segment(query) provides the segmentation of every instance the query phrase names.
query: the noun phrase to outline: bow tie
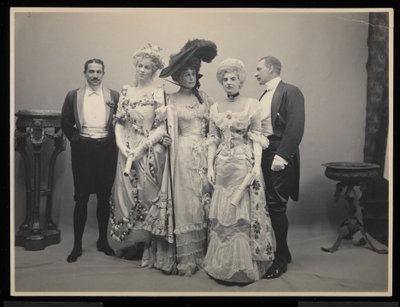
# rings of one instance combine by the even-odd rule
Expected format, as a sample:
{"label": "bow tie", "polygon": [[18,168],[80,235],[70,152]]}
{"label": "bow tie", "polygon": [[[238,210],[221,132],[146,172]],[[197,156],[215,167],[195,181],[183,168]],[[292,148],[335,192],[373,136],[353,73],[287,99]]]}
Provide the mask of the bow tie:
{"label": "bow tie", "polygon": [[90,96],[94,94],[98,96],[101,94],[97,91],[90,91],[88,95]]}

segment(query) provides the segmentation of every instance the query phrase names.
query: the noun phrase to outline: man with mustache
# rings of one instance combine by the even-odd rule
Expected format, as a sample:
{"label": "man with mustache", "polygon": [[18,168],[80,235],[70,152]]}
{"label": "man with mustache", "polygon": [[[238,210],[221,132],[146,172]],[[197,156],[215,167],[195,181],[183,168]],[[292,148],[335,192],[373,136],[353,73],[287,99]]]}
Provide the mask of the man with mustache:
{"label": "man with mustache", "polygon": [[304,100],[303,94],[296,86],[283,82],[280,77],[281,69],[281,64],[279,60],[271,55],[260,59],[257,66],[255,76],[260,85],[265,86],[261,99],[263,124],[269,139],[269,147],[262,151],[262,167],[266,188],[266,198],[271,221],[276,240],[275,260],[263,278],[269,279],[276,278],[287,271],[287,264],[291,262],[291,254],[287,245],[288,222],[286,214],[287,204],[289,197],[294,201],[298,201],[299,187],[299,168],[300,164],[299,151],[299,145],[303,136],[305,119]]}
{"label": "man with mustache", "polygon": [[110,256],[114,255],[114,251],[109,245],[107,238],[107,230],[110,212],[109,199],[116,169],[117,155],[117,150],[112,120],[115,112],[119,97],[118,92],[103,87],[102,82],[105,73],[103,60],[97,59],[89,59],[84,66],[84,76],[87,82],[83,87],[68,92],[62,109],[61,122],[62,130],[70,142],[71,148],[71,158],[74,186],[74,196],[75,206],[73,215],[74,237],[73,249],[67,258],[68,263],[75,262],[82,254],[82,239],[87,216],[87,206],[90,194],[95,193],[97,197],[97,216],[99,235],[97,242],[97,249]]}

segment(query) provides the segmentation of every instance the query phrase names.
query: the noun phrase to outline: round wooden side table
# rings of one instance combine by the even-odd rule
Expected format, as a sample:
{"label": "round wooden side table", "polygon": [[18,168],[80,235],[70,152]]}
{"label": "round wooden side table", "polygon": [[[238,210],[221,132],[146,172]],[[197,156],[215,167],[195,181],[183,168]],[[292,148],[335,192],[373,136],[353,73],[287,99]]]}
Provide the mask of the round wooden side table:
{"label": "round wooden side table", "polygon": [[368,243],[373,251],[382,254],[386,254],[388,253],[387,249],[379,249],[375,247],[368,237],[363,225],[362,210],[362,193],[365,187],[368,182],[375,179],[378,175],[378,170],[380,166],[376,164],[360,162],[328,162],[330,163],[321,164],[326,167],[325,172],[325,176],[330,179],[338,182],[336,185],[336,189],[334,197],[336,203],[339,199],[341,194],[344,190],[344,196],[348,203],[348,218],[340,224],[338,231],[338,236],[332,247],[328,248],[321,247],[323,251],[332,253],[337,251],[343,239],[347,240],[351,240],[358,231],[363,236],[355,245],[364,245]]}

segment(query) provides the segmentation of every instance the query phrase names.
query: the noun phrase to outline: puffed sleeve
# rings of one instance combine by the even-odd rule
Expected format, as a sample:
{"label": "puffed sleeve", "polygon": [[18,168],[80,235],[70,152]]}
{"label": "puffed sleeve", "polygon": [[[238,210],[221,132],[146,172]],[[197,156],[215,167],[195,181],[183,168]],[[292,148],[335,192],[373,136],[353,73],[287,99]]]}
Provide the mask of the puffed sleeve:
{"label": "puffed sleeve", "polygon": [[214,100],[207,94],[203,91],[199,91],[201,97],[205,106],[206,112],[207,110],[207,115],[209,116],[211,108],[211,107],[214,103]]}
{"label": "puffed sleeve", "polygon": [[261,115],[262,111],[260,103],[256,100],[255,99],[251,99],[249,108],[250,124],[250,128],[248,133],[248,137],[254,142],[258,143],[262,146],[263,150],[269,146],[269,142],[265,135],[263,135],[262,130],[262,124]]}
{"label": "puffed sleeve", "polygon": [[207,94],[203,91],[200,91],[200,94],[205,104],[210,108],[214,103],[213,99]]}
{"label": "puffed sleeve", "polygon": [[130,85],[124,85],[121,90],[121,94],[120,94],[118,103],[117,110],[114,116],[114,125],[117,123],[124,124],[126,120],[127,116],[126,108],[127,102],[127,93],[129,86]]}
{"label": "puffed sleeve", "polygon": [[212,144],[212,143],[218,146],[220,144],[221,140],[221,136],[217,127],[215,123],[216,109],[218,104],[216,103],[212,105],[210,109],[209,128],[209,132],[207,138],[207,145]]}
{"label": "puffed sleeve", "polygon": [[155,103],[155,115],[154,126],[157,127],[166,120],[167,116],[167,107],[165,106],[166,102],[165,92],[164,91],[162,87],[158,87],[154,90],[153,95],[153,99]]}
{"label": "puffed sleeve", "polygon": [[159,86],[158,88],[157,86],[153,92],[153,99],[156,105],[156,109],[157,108],[161,107],[165,105],[164,98],[164,92],[163,88]]}

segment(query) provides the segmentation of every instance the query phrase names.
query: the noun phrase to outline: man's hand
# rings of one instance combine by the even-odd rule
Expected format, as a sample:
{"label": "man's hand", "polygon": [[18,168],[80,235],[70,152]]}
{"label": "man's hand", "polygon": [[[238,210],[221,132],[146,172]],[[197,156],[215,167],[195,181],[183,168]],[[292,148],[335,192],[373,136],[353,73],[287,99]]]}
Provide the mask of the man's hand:
{"label": "man's hand", "polygon": [[271,168],[272,171],[279,171],[284,170],[287,163],[284,159],[276,155],[272,163]]}

